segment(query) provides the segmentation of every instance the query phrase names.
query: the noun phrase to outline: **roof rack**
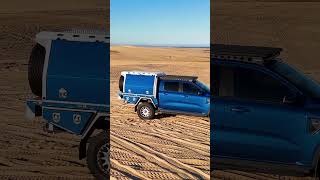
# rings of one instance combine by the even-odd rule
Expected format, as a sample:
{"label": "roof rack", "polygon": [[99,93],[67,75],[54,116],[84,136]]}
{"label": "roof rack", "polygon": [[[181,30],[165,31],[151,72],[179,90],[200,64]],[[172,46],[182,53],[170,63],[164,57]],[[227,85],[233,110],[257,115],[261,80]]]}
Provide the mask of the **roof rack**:
{"label": "roof rack", "polygon": [[82,34],[89,34],[100,35],[110,37],[110,36],[107,31],[108,30],[102,29],[85,29],[74,28],[64,31],[64,33]]}
{"label": "roof rack", "polygon": [[109,43],[110,41],[110,37],[108,33],[106,32],[96,30],[98,31],[91,30],[93,31],[85,30],[70,30],[72,31],[58,32],[52,32],[44,31],[40,32],[36,35],[36,39],[37,43],[38,41],[57,40],[63,40],[74,41],[93,42],[102,42]]}
{"label": "roof rack", "polygon": [[160,77],[160,79],[165,80],[177,80],[190,81],[194,81],[199,78],[196,76],[185,76],[171,75],[168,75]]}
{"label": "roof rack", "polygon": [[271,60],[273,60],[278,56],[279,56],[282,49],[280,48],[267,47],[247,46],[235,45],[215,44],[211,44],[211,54],[213,58],[228,60],[233,60],[242,61],[261,64]]}
{"label": "roof rack", "polygon": [[139,75],[144,75],[148,76],[146,75],[153,76],[160,76],[158,77],[163,76],[167,75],[163,72],[153,72],[137,71],[123,71],[122,70],[121,75],[124,76],[128,74]]}

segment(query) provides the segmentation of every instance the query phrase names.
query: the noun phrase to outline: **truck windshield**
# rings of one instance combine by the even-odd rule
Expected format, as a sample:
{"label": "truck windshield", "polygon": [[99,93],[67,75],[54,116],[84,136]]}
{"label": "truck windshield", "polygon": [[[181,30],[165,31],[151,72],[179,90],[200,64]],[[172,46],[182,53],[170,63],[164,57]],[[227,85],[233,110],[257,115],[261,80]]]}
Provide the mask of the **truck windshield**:
{"label": "truck windshield", "polygon": [[292,67],[285,63],[280,61],[276,61],[275,63],[269,65],[269,68],[273,71],[279,74],[295,85],[296,87],[305,93],[313,98],[320,99],[320,85],[314,80],[300,71]]}
{"label": "truck windshield", "polygon": [[210,93],[210,89],[203,83],[199,81],[196,80],[195,82],[197,85],[208,93]]}

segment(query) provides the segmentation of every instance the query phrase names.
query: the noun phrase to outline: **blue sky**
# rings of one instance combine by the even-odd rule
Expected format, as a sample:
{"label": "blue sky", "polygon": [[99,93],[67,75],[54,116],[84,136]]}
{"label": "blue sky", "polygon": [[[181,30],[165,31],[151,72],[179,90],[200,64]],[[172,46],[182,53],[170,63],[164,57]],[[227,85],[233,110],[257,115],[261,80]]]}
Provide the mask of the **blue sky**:
{"label": "blue sky", "polygon": [[111,0],[110,18],[111,22],[111,44],[118,44],[141,45],[159,45],[192,46],[209,46],[210,42],[210,0]]}

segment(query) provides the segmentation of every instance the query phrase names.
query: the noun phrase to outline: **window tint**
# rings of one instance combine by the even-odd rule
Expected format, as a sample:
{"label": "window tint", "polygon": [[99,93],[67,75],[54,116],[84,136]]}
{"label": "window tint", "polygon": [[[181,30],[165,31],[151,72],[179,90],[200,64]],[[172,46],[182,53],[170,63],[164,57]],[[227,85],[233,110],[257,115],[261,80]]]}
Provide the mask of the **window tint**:
{"label": "window tint", "polygon": [[183,83],[183,92],[189,94],[198,94],[198,90],[199,92],[198,88],[191,84],[187,83]]}
{"label": "window tint", "polygon": [[179,83],[177,82],[165,82],[164,85],[164,90],[169,91],[173,91],[178,92],[179,90]]}
{"label": "window tint", "polygon": [[281,103],[285,96],[290,96],[290,90],[280,82],[280,81],[265,73],[255,70],[240,68],[220,68],[220,74],[221,80],[220,78],[219,96],[234,97],[242,99],[262,101]]}
{"label": "window tint", "polygon": [[220,68],[218,66],[211,64],[210,69],[211,69],[210,76],[210,91],[211,95],[215,96],[219,95],[219,91],[220,79],[221,79],[220,74]]}

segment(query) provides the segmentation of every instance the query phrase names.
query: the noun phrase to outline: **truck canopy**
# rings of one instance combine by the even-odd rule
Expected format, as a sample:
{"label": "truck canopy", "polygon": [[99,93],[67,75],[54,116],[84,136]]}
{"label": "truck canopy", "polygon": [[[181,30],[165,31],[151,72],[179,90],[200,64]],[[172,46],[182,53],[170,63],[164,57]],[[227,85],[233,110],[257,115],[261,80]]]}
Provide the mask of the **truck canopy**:
{"label": "truck canopy", "polygon": [[120,74],[124,77],[123,89],[123,93],[126,94],[144,95],[149,96],[154,96],[156,95],[157,85],[157,81],[158,77],[165,76],[165,73],[161,72],[150,72],[130,71],[125,71]]}

